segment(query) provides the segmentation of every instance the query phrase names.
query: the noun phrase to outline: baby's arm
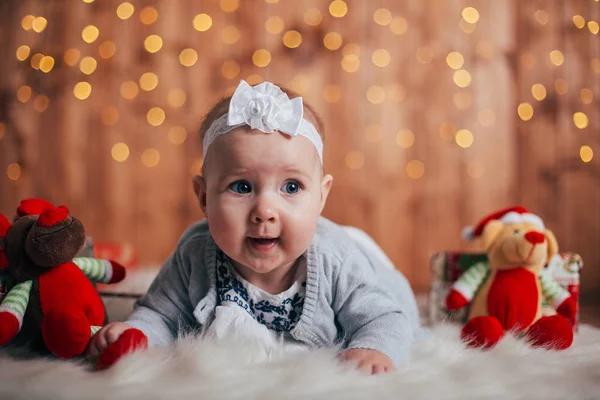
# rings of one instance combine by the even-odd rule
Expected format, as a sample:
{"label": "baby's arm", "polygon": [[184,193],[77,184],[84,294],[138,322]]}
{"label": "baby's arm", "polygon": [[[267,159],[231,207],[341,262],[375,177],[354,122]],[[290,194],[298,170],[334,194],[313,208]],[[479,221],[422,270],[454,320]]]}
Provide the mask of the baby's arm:
{"label": "baby's arm", "polygon": [[395,366],[406,360],[414,334],[414,327],[401,301],[384,287],[379,280],[371,263],[361,251],[353,251],[349,255],[334,282],[333,310],[346,338],[348,349],[366,349],[375,350],[387,356]]}
{"label": "baby's arm", "polygon": [[177,249],[166,261],[144,297],[139,300],[134,311],[128,318],[125,323],[142,331],[148,338],[148,342],[150,346],[170,344],[177,336],[180,325],[192,325],[194,320],[193,313],[193,307],[189,298],[188,291],[190,272],[190,266],[183,263]]}

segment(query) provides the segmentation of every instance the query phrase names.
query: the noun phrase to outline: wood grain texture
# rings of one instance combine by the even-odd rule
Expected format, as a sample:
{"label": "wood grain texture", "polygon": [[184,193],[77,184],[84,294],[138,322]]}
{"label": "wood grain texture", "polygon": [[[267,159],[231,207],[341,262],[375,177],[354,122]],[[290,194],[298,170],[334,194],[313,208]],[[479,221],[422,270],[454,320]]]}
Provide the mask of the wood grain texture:
{"label": "wood grain texture", "polygon": [[[429,288],[429,258],[432,251],[475,248],[461,241],[460,229],[499,207],[521,203],[540,215],[555,233],[563,250],[577,251],[584,257],[583,293],[600,289],[600,104],[600,38],[586,27],[578,30],[572,19],[575,14],[600,22],[600,4],[591,0],[554,1],[373,1],[347,0],[348,12],[342,19],[329,15],[329,2],[315,0],[267,2],[256,0],[240,1],[235,12],[224,12],[220,7],[228,1],[158,0],[131,0],[136,12],[127,21],[116,18],[117,0],[76,1],[6,0],[0,2],[0,124],[0,212],[11,215],[21,197],[38,196],[66,205],[81,218],[96,241],[133,242],[140,250],[140,264],[157,264],[167,257],[183,230],[201,215],[191,189],[191,177],[202,166],[198,130],[202,116],[225,92],[231,92],[241,78],[270,80],[294,89],[319,111],[326,124],[325,169],[334,176],[334,187],[323,214],[339,223],[358,226],[374,237],[418,291]],[[158,87],[149,91],[140,90],[134,99],[125,99],[120,92],[123,81],[137,82],[146,71],[158,75]],[[97,59],[97,70],[88,76],[62,61],[68,47]],[[456,85],[445,57],[454,50],[461,53],[472,83],[463,88]],[[407,31],[399,34],[373,21],[378,8],[387,8],[393,17],[406,20]],[[346,45],[358,44],[360,68],[347,73],[341,65]],[[480,18],[471,34],[460,29],[461,11],[469,5],[478,9]],[[30,67],[31,55],[38,52],[55,57],[56,66],[47,74]],[[48,25],[42,33],[23,30],[20,20],[28,14],[47,17]],[[265,69],[252,64],[252,54],[259,48],[268,49],[273,58]],[[302,45],[292,50],[282,44],[282,35],[290,29],[302,34]],[[92,84],[92,96],[82,101],[73,97],[73,86],[82,80]],[[201,12],[212,16],[212,26],[205,32],[194,31],[192,19]],[[191,68],[180,65],[179,54],[185,48],[194,48],[200,58]],[[145,118],[152,107],[162,107],[167,117],[161,125],[152,127]],[[162,37],[163,47],[153,55],[144,49],[144,39],[153,33]],[[126,143],[130,152],[126,162],[116,162],[110,154],[115,143]],[[338,32],[344,40],[336,51],[326,49],[322,40],[328,32]],[[158,20],[147,26],[140,22],[140,11],[148,5],[157,8]],[[116,54],[108,60],[98,56],[98,46],[107,39],[116,43]],[[282,33],[272,34],[265,31],[265,21],[274,15],[285,21]],[[453,135],[462,128],[473,133],[473,145],[461,149]],[[100,29],[99,39],[89,44],[81,39],[81,30],[91,24]],[[523,101],[534,105],[534,117],[528,121],[520,120],[516,109]],[[143,165],[142,156],[147,149],[157,149],[161,159],[154,168]],[[372,53],[385,48],[391,57],[388,66],[379,67],[372,62]],[[322,21],[317,27],[305,23],[304,13],[313,7],[321,11]],[[172,144],[168,132],[176,126],[187,131],[184,144]],[[180,88],[187,96],[180,108],[169,105],[169,94]],[[34,97],[44,94],[51,99],[45,112],[34,111]],[[382,103],[372,104],[366,94],[375,85],[385,93]],[[597,153],[590,163],[580,161],[580,146],[589,145]],[[18,102],[15,92],[25,84],[34,92],[26,103]],[[538,83],[547,89],[547,97],[539,102],[532,97],[531,86]],[[573,124],[574,112],[585,112],[590,122],[584,130]],[[237,63],[240,72],[226,79],[221,70],[226,61]],[[24,44],[32,48],[30,57],[22,62],[15,58],[16,49]],[[8,179],[6,168],[16,162],[23,172],[17,181]],[[566,60],[560,67],[550,63],[550,51],[561,50]],[[116,123],[107,125],[101,116],[114,108],[119,113]],[[558,95],[554,83],[559,77],[568,83],[567,93]],[[239,31],[238,41],[222,40],[233,27]],[[590,89],[594,100],[582,102],[581,89]],[[408,146],[405,141],[412,133],[415,143]]]}

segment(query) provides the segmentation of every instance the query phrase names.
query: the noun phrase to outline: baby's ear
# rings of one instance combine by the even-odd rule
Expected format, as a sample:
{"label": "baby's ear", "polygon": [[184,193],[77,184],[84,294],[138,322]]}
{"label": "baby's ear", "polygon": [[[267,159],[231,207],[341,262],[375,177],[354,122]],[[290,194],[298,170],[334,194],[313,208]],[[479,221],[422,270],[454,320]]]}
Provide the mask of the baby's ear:
{"label": "baby's ear", "polygon": [[498,236],[504,227],[504,222],[497,220],[492,220],[486,224],[481,235],[485,251],[487,252],[495,241]]}
{"label": "baby's ear", "polygon": [[206,183],[203,177],[199,175],[195,175],[193,178],[193,189],[196,196],[199,202],[200,207],[205,217],[206,217],[206,196],[207,198],[206,189]]}
{"label": "baby's ear", "polygon": [[333,180],[332,176],[328,174],[324,176],[321,182],[321,191],[320,208],[320,212],[322,212],[325,206],[328,196],[330,192]]}

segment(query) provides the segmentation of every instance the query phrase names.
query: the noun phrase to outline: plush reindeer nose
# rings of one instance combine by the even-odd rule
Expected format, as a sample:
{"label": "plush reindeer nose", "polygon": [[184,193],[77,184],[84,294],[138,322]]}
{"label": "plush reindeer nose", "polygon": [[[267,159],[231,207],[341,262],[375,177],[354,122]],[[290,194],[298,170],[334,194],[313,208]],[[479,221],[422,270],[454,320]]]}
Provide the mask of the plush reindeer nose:
{"label": "plush reindeer nose", "polygon": [[535,231],[530,231],[525,234],[525,236],[526,240],[535,245],[543,243],[545,241],[545,237],[542,233]]}

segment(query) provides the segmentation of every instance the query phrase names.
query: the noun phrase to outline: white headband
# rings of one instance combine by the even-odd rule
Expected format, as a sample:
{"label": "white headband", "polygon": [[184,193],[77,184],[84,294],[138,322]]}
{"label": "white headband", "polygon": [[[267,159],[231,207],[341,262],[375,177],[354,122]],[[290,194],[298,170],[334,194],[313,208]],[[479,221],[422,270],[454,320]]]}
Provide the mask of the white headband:
{"label": "white headband", "polygon": [[305,137],[311,141],[318,152],[321,163],[323,162],[323,142],[315,127],[302,117],[304,109],[301,96],[291,100],[279,87],[269,82],[265,82],[252,87],[242,79],[232,96],[229,106],[229,111],[213,122],[205,134],[203,141],[203,158],[205,158],[210,144],[219,136],[225,134],[238,127],[246,125],[266,133],[277,131],[292,136],[300,135]]}

